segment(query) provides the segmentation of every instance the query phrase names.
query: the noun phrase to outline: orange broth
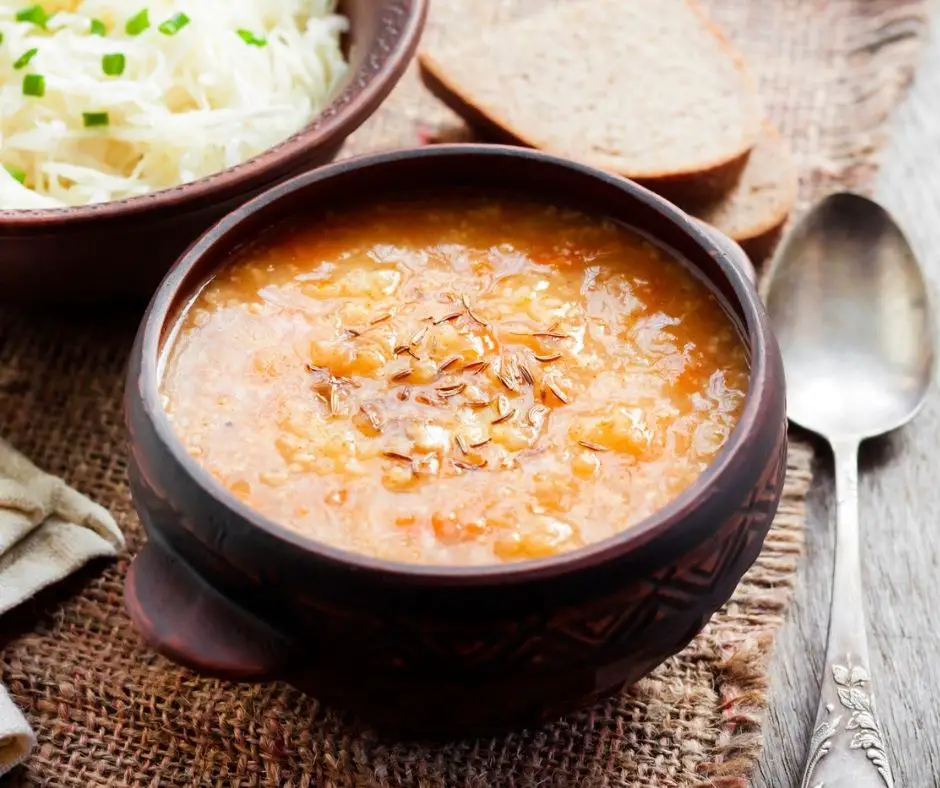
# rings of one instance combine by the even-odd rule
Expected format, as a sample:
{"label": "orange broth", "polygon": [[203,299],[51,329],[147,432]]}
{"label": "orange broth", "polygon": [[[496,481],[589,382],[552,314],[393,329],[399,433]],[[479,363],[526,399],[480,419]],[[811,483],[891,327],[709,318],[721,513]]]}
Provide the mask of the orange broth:
{"label": "orange broth", "polygon": [[431,564],[474,565],[549,556],[609,537],[655,512],[695,481],[727,440],[743,406],[749,373],[746,350],[734,325],[710,289],[673,256],[619,224],[544,205],[497,200],[445,199],[345,211],[304,226],[274,229],[210,281],[184,316],[168,352],[162,387],[167,414],[192,456],[244,503],[300,534],[346,549],[386,559]]}

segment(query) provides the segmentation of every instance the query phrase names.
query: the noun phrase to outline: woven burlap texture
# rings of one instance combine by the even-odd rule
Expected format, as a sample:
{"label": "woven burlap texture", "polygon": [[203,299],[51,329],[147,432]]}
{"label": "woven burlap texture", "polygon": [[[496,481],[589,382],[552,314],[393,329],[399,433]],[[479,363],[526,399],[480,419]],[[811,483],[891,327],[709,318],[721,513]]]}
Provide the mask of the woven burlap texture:
{"label": "woven burlap texture", "polygon": [[[766,657],[774,632],[782,622],[800,552],[811,453],[793,442],[783,503],[763,553],[730,602],[688,649],[623,695],[544,728],[493,739],[429,746],[382,740],[285,685],[242,686],[200,678],[153,654],[139,642],[122,609],[122,579],[143,537],[127,493],[121,399],[124,368],[137,316],[96,321],[0,308],[0,433],[44,468],[111,508],[128,537],[128,551],[116,565],[97,566],[0,621],[0,677],[38,732],[39,747],[11,784],[88,787],[95,786],[506,786],[745,787],[760,749],[760,712],[764,703]],[[711,0],[706,7],[746,54],[759,78],[769,115],[792,141],[801,173],[801,202],[840,185],[867,188],[886,117],[907,82],[924,25],[925,0]],[[413,70],[375,117],[352,138],[345,153],[418,144],[429,130],[455,121],[421,90]],[[545,6],[549,0],[434,0],[426,39],[431,45]]]}

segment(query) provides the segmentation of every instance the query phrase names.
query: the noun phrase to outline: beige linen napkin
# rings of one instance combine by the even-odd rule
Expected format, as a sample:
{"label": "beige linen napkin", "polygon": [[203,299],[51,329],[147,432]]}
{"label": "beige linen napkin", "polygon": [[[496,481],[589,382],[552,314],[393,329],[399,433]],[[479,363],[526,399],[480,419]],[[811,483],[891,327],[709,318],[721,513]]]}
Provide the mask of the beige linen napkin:
{"label": "beige linen napkin", "polygon": [[[124,545],[123,537],[115,521],[107,511],[68,486],[60,479],[43,472],[7,443],[0,439],[0,615],[33,596],[40,590],[64,578],[95,557],[112,556]],[[0,777],[25,758],[35,743],[35,736],[24,717],[0,685]]]}

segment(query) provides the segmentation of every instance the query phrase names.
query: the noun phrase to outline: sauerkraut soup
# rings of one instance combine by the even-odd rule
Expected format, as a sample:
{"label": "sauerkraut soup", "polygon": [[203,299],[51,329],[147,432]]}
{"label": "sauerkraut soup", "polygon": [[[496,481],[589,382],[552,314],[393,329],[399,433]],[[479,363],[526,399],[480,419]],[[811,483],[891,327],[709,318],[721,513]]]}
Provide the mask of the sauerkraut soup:
{"label": "sauerkraut soup", "polygon": [[409,563],[473,565],[551,556],[622,532],[660,508],[694,482],[729,438],[744,403],[749,373],[746,349],[734,324],[712,291],[678,259],[622,225],[550,206],[513,201],[444,198],[345,211],[301,226],[278,228],[238,255],[203,289],[185,314],[167,351],[161,389],[169,418],[191,455],[241,501],[299,534],[356,552]]}

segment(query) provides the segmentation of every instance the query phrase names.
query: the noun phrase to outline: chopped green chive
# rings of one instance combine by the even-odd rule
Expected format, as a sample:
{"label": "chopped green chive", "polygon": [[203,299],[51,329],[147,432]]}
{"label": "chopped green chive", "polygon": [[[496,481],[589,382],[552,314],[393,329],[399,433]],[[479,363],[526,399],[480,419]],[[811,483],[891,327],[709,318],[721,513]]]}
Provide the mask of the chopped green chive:
{"label": "chopped green chive", "polygon": [[124,72],[126,60],[124,53],[113,53],[102,56],[102,69],[105,75],[112,76],[119,76]]}
{"label": "chopped green chive", "polygon": [[145,8],[128,20],[125,26],[125,30],[128,35],[135,36],[140,34],[150,27],[149,11]]}
{"label": "chopped green chive", "polygon": [[26,74],[23,79],[22,88],[23,95],[37,97],[42,97],[45,93],[45,80],[43,76],[38,74]]}
{"label": "chopped green chive", "polygon": [[21,184],[24,184],[26,179],[26,172],[10,164],[5,164],[4,167],[8,174]]}
{"label": "chopped green chive", "polygon": [[92,35],[105,36],[107,33],[106,25],[100,19],[92,19],[90,23],[90,32]]}
{"label": "chopped green chive", "polygon": [[252,46],[263,47],[267,45],[267,41],[264,37],[260,37],[245,29],[238,29],[237,33],[242,40],[247,44]]}
{"label": "chopped green chive", "polygon": [[100,127],[109,125],[109,114],[106,112],[90,112],[86,113],[82,113],[83,122],[83,126],[87,128],[96,127]]}
{"label": "chopped green chive", "polygon": [[47,14],[41,5],[37,4],[35,5],[23,8],[16,12],[16,20],[23,22],[30,22],[40,27],[44,28],[52,15]]}
{"label": "chopped green chive", "polygon": [[172,36],[176,34],[192,20],[184,13],[177,13],[159,25],[158,29],[163,35]]}
{"label": "chopped green chive", "polygon": [[19,70],[26,67],[33,58],[38,52],[38,48],[32,48],[27,51],[13,63],[14,69]]}
{"label": "chopped green chive", "polygon": [[0,44],[2,44],[3,40],[3,34],[4,33],[0,32]]}

